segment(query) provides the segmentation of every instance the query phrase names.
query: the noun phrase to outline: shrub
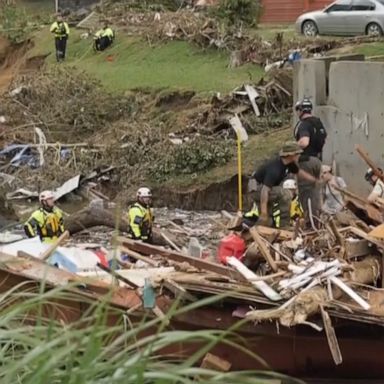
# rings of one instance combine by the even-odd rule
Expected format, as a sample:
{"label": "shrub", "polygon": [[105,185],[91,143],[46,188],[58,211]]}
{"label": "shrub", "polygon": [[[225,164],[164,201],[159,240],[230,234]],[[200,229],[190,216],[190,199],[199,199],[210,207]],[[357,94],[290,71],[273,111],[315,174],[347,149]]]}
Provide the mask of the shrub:
{"label": "shrub", "polygon": [[192,140],[179,145],[170,144],[168,149],[160,151],[160,155],[153,164],[149,171],[150,177],[157,181],[163,181],[172,176],[186,174],[193,174],[199,172],[205,171],[215,166],[222,165],[228,162],[233,155],[233,149],[232,141],[205,137],[197,137]]}
{"label": "shrub", "polygon": [[11,41],[17,43],[25,40],[26,36],[30,29],[27,16],[24,10],[11,3],[7,3],[3,4],[0,1],[0,25],[1,33],[7,38]]}
{"label": "shrub", "polygon": [[249,25],[256,26],[259,20],[260,12],[260,2],[257,0],[220,0],[218,11],[218,16],[225,19],[230,25],[235,25],[243,23]]}

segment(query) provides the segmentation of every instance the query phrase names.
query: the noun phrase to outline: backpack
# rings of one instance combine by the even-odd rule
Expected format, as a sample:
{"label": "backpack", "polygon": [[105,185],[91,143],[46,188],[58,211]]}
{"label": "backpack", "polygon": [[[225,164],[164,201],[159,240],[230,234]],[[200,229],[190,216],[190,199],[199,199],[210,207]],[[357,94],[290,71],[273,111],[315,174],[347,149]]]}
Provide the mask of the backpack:
{"label": "backpack", "polygon": [[312,135],[311,139],[312,143],[311,144],[315,150],[316,149],[320,154],[322,151],[326,140],[327,134],[327,133],[320,119],[314,116],[308,118],[312,125]]}

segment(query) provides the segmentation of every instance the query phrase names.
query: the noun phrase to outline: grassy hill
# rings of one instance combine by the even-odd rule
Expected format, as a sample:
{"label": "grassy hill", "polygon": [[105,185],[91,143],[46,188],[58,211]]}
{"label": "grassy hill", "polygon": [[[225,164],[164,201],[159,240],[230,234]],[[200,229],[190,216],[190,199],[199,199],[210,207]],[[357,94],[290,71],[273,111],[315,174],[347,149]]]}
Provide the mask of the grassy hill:
{"label": "grassy hill", "polygon": [[[67,64],[75,65],[79,70],[84,70],[98,78],[108,90],[116,92],[139,88],[166,89],[188,89],[200,92],[228,92],[237,86],[250,81],[257,81],[263,76],[263,71],[259,66],[250,64],[234,69],[228,68],[229,57],[226,53],[215,50],[208,50],[204,51],[186,42],[180,41],[172,41],[151,45],[140,37],[136,37],[119,34],[113,47],[102,53],[92,51],[92,38],[81,39],[81,31],[73,29],[68,44],[68,51]],[[53,38],[46,27],[35,35],[35,48],[30,52],[30,56],[51,53],[47,60],[48,65],[56,65],[54,53]]]}

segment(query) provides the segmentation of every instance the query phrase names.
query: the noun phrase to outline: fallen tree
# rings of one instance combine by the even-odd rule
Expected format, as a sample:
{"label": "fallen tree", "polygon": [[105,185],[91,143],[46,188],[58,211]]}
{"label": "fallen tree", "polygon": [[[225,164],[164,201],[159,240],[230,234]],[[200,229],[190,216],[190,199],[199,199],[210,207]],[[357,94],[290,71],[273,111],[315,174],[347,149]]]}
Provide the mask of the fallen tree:
{"label": "fallen tree", "polygon": [[[109,208],[104,208],[103,205],[91,202],[91,204],[85,208],[69,216],[65,221],[65,227],[70,233],[72,235],[87,229],[98,226],[104,226],[115,229],[122,232],[128,232],[129,227],[128,222],[121,213]],[[159,245],[167,245],[167,243],[162,236],[160,232],[154,229],[153,234],[153,243]],[[177,243],[176,238],[171,240]]]}

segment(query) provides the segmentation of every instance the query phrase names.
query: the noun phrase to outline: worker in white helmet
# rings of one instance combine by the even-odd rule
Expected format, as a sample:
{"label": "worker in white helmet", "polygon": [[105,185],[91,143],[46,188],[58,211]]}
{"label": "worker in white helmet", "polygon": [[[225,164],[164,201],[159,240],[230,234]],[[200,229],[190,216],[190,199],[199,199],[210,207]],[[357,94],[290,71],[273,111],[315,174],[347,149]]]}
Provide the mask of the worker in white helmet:
{"label": "worker in white helmet", "polygon": [[137,240],[141,240],[145,242],[152,242],[152,229],[154,217],[152,207],[151,209],[152,201],[152,194],[150,189],[146,187],[143,187],[138,189],[136,196],[136,202],[130,206],[128,213],[129,227],[128,233],[131,238]]}
{"label": "worker in white helmet", "polygon": [[290,213],[290,215],[291,223],[297,222],[295,221],[304,217],[304,212],[298,197],[298,190],[296,180],[292,179],[288,179],[283,182],[283,189],[288,190],[291,196]]}
{"label": "worker in white helmet", "polygon": [[41,205],[40,208],[33,212],[32,214],[25,224],[24,229],[27,236],[31,238],[39,235],[41,241],[45,243],[51,243],[57,240],[58,238],[64,231],[63,213],[59,208],[55,206],[55,194],[51,191],[47,190],[40,193],[39,200]]}

